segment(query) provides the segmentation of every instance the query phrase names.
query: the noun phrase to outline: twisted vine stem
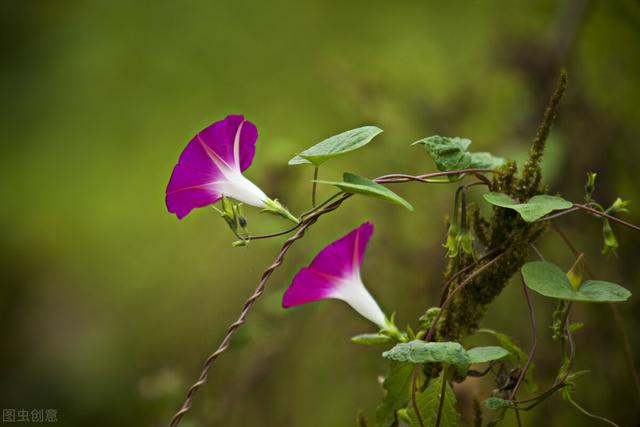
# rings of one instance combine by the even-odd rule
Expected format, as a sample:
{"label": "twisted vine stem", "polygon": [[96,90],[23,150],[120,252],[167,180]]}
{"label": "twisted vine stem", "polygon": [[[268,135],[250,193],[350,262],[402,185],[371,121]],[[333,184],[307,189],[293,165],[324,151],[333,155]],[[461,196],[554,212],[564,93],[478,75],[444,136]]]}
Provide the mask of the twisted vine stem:
{"label": "twisted vine stem", "polygon": [[[306,231],[323,215],[335,210],[347,199],[353,195],[352,193],[336,193],[322,203],[301,215],[301,221],[292,228],[279,232],[270,234],[246,237],[245,240],[257,240],[281,236],[296,231],[296,233],[284,242],[275,260],[263,273],[257,287],[253,293],[244,303],[240,314],[236,321],[229,325],[227,332],[217,348],[205,361],[198,379],[189,389],[184,403],[171,419],[169,427],[177,427],[181,419],[190,409],[197,391],[206,383],[210,369],[220,355],[227,350],[233,337],[241,326],[246,322],[247,317],[257,300],[264,292],[267,282],[275,270],[283,263],[285,255],[294,243],[303,237]],[[387,174],[374,179],[379,184],[390,184],[410,182],[433,183],[448,183],[452,181],[441,181],[432,179],[439,177],[458,175],[460,179],[470,176],[474,176],[482,182],[488,182],[483,173],[496,173],[494,169],[468,169],[430,173],[416,176],[405,174]],[[503,252],[499,252],[496,256],[473,272],[462,281],[440,305],[442,309],[446,308],[456,294],[475,277],[498,260]],[[639,231],[639,227],[581,205],[575,204],[574,207],[588,211],[593,214],[607,217],[623,225]],[[432,338],[437,321],[441,315],[441,311],[426,334],[423,339],[427,342]],[[412,396],[413,403],[421,426],[423,424],[415,400],[416,387],[414,374]],[[485,257],[494,254],[489,252]],[[469,268],[478,264],[474,263]]]}
{"label": "twisted vine stem", "polygon": [[[172,418],[169,427],[177,427],[181,419],[191,408],[194,397],[198,391],[207,381],[210,368],[221,354],[227,350],[233,337],[245,322],[248,315],[256,301],[264,292],[267,282],[275,270],[283,263],[286,253],[295,242],[303,237],[306,231],[310,227],[323,215],[336,209],[347,199],[353,195],[349,193],[337,193],[316,207],[302,214],[302,220],[295,226],[285,231],[259,236],[248,236],[246,240],[255,240],[281,236],[297,230],[295,234],[284,242],[278,255],[274,261],[263,273],[260,281],[254,292],[244,303],[238,319],[229,326],[223,339],[216,350],[205,361],[197,381],[189,388],[186,399],[181,407]],[[468,174],[477,174],[494,171],[486,169],[468,169],[463,170],[439,172],[415,176],[403,174],[392,174],[379,177],[374,180],[379,183],[397,183],[415,181],[429,183],[431,178],[454,175],[466,176]],[[332,203],[327,203],[335,199]]]}
{"label": "twisted vine stem", "polygon": [[197,380],[189,389],[186,399],[181,407],[171,420],[170,427],[177,427],[181,419],[191,408],[194,396],[197,392],[207,381],[210,368],[219,356],[226,351],[230,344],[232,338],[238,330],[246,321],[247,316],[258,298],[263,294],[268,280],[274,271],[283,263],[286,253],[295,242],[303,237],[307,229],[315,223],[321,215],[337,209],[342,202],[351,196],[345,193],[342,197],[325,208],[319,211],[314,215],[307,218],[299,227],[298,231],[284,243],[278,255],[274,261],[263,273],[260,281],[254,292],[245,302],[237,320],[229,326],[226,334],[215,352],[210,355],[205,361],[200,375]]}

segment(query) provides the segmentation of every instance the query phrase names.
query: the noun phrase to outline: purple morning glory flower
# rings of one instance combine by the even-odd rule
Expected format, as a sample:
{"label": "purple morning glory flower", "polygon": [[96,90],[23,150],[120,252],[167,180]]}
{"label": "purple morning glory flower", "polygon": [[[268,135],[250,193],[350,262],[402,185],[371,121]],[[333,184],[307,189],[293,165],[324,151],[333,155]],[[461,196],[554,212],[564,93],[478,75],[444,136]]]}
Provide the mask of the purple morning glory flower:
{"label": "purple morning glory flower", "polygon": [[373,225],[367,222],[326,247],[314,258],[309,267],[302,268],[295,277],[292,283],[283,296],[282,304],[284,308],[300,305],[328,298],[339,299],[347,303],[360,314],[377,325],[382,329],[387,329],[390,325],[380,307],[365,287],[361,279],[360,268],[367,244],[373,232]]}
{"label": "purple morning glory flower", "polygon": [[241,115],[229,115],[223,120],[214,123],[197,134],[187,145],[174,168],[166,190],[166,204],[170,213],[175,213],[180,220],[193,209],[214,203],[224,195],[244,203],[261,208],[269,208],[276,201],[271,201],[262,190],[241,174],[251,165],[255,152],[255,146],[258,135],[256,126]]}

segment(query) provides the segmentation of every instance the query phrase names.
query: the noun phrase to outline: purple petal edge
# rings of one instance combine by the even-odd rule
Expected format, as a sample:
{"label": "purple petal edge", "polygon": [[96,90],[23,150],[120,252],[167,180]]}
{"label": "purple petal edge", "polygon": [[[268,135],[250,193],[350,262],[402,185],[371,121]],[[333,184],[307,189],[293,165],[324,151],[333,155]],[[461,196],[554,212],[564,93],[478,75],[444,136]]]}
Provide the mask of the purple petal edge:
{"label": "purple petal edge", "polygon": [[283,297],[282,304],[283,308],[287,308],[304,304],[327,298],[330,298],[336,287],[336,283],[329,280],[325,277],[318,274],[309,268],[306,267],[301,269],[294,279],[291,285],[286,291]]}
{"label": "purple petal edge", "polygon": [[178,162],[174,168],[166,190],[166,205],[169,212],[175,214],[180,220],[195,208],[206,206],[216,202],[222,195],[213,189],[211,184],[223,176],[219,165],[242,171],[246,170],[252,162],[255,152],[255,146],[258,135],[256,126],[241,115],[229,115],[224,119],[214,123],[197,134],[187,145],[181,154]]}
{"label": "purple petal edge", "polygon": [[369,240],[373,232],[373,225],[367,222],[341,238],[333,242],[318,253],[309,266],[300,270],[289,287],[284,294],[282,304],[284,308],[300,305],[332,297],[337,287],[352,278],[354,274],[359,274],[360,266]]}

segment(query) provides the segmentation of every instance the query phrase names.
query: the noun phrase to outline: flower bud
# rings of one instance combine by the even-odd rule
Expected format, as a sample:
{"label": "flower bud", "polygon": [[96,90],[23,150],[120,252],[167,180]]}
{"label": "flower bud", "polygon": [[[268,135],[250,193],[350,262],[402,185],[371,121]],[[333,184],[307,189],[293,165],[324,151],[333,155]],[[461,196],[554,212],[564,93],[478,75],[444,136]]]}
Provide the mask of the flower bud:
{"label": "flower bud", "polygon": [[582,283],[585,271],[584,258],[584,254],[580,254],[577,258],[570,270],[566,274],[566,275],[574,291],[577,291]]}
{"label": "flower bud", "polygon": [[611,227],[610,223],[608,219],[603,219],[603,233],[604,245],[602,251],[603,254],[611,253],[617,257],[617,251],[616,251],[619,246],[617,239]]}
{"label": "flower bud", "polygon": [[597,173],[592,172],[588,172],[587,175],[587,181],[585,185],[585,198],[588,202],[592,199],[592,195],[594,191],[595,187],[595,182],[597,175]]}

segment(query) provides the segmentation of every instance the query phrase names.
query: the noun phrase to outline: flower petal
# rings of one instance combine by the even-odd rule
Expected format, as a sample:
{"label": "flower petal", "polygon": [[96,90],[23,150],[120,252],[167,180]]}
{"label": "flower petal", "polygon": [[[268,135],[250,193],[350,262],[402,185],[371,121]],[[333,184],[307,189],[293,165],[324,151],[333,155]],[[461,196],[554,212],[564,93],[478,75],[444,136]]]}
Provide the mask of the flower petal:
{"label": "flower petal", "polygon": [[222,175],[218,169],[212,169],[208,172],[206,172],[180,163],[175,166],[170,180],[166,190],[166,205],[169,212],[176,214],[180,220],[189,213],[192,209],[205,206],[213,203],[221,198],[221,194],[214,188],[215,184],[219,179],[223,179]]}
{"label": "flower petal", "polygon": [[331,297],[345,301],[347,303],[362,316],[376,324],[382,329],[387,328],[387,323],[385,315],[375,300],[358,277],[351,281],[342,283]]}
{"label": "flower petal", "polygon": [[249,205],[264,209],[269,198],[263,191],[239,172],[234,171],[219,182],[214,185],[213,189],[226,196]]}
{"label": "flower petal", "polygon": [[373,226],[369,223],[365,223],[358,228],[324,248],[314,259],[309,267],[301,269],[295,277],[291,285],[284,294],[282,304],[284,308],[300,305],[328,298],[340,299],[346,302],[360,314],[382,328],[387,326],[385,315],[362,282],[360,275],[360,267],[367,243],[373,231]]}
{"label": "flower petal", "polygon": [[[203,152],[215,162],[222,161],[230,168],[242,171],[246,170],[250,165],[253,159],[255,152],[255,146],[258,135],[256,126],[252,123],[244,119],[243,115],[230,115],[223,120],[215,123],[206,128],[195,136],[190,144],[195,143],[201,146]],[[180,162],[192,159],[188,159],[181,156]]]}
{"label": "flower petal", "polygon": [[309,267],[315,271],[339,278],[351,278],[355,273],[359,274],[361,263],[369,240],[373,232],[373,224],[366,222],[343,237],[335,241],[325,248],[315,257]]}
{"label": "flower petal", "polygon": [[302,268],[294,279],[292,284],[286,291],[283,297],[282,306],[287,308],[312,302],[331,297],[336,292],[337,282],[330,277],[318,274],[309,268]]}
{"label": "flower petal", "polygon": [[177,165],[175,166],[166,190],[166,203],[169,211],[182,218],[195,208],[202,207],[215,202],[224,194],[231,197],[236,194],[227,194],[221,189],[226,189],[239,194],[239,200],[264,208],[262,199],[266,198],[263,192],[245,179],[240,173],[250,166],[255,153],[255,145],[258,133],[254,124],[246,120],[240,115],[231,115],[222,120],[214,123],[196,135],[185,148],[181,154]]}

